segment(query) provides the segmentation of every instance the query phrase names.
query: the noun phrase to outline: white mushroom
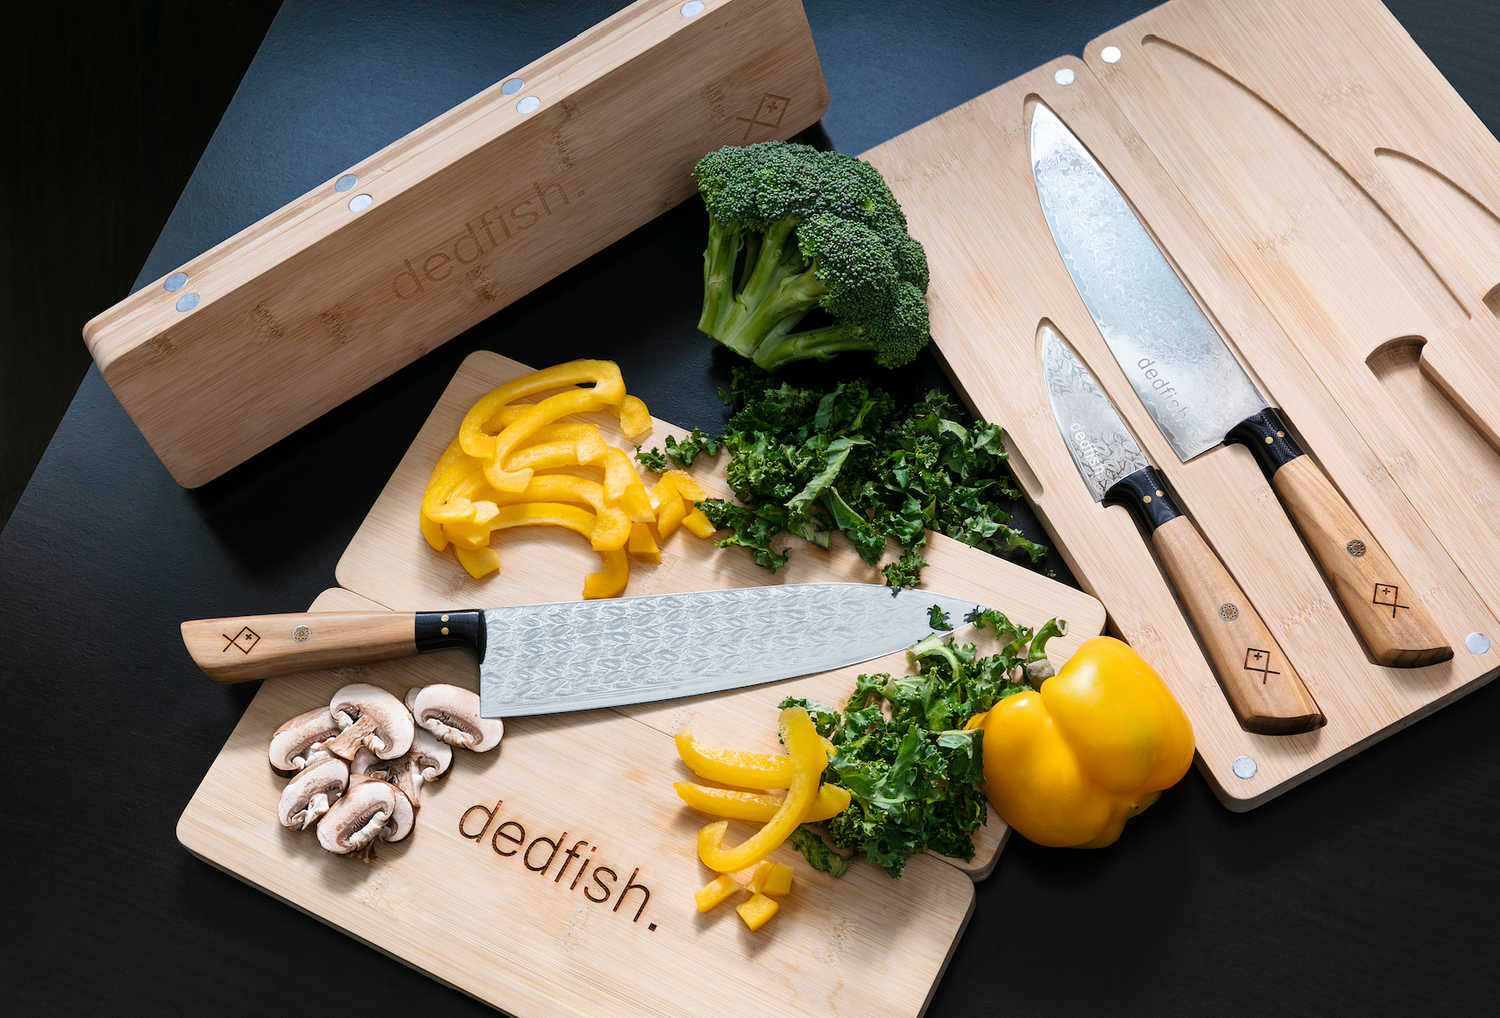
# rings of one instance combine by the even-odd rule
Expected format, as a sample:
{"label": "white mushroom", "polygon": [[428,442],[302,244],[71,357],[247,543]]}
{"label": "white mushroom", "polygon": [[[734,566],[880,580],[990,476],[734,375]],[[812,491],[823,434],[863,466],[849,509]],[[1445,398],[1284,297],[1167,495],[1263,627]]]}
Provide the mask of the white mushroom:
{"label": "white mushroom", "polygon": [[319,821],[340,797],[349,783],[350,773],[344,760],[329,756],[306,767],[289,782],[281,795],[278,807],[278,820],[288,829],[307,829]]}
{"label": "white mushroom", "polygon": [[318,823],[317,831],[319,842],[325,850],[335,854],[346,855],[367,847],[378,836],[396,811],[396,788],[383,781],[368,779],[351,786],[348,792],[333,805]]}
{"label": "white mushroom", "polygon": [[498,719],[488,719],[480,717],[480,699],[476,692],[448,684],[433,684],[424,687],[410,700],[412,713],[420,727],[424,728],[446,743],[479,752],[485,752],[499,744],[503,734],[503,722]]}
{"label": "white mushroom", "polygon": [[453,754],[451,746],[435,737],[427,729],[419,727],[416,730],[411,748],[408,755],[422,783],[435,780],[445,774],[451,765]]}
{"label": "white mushroom", "polygon": [[360,749],[350,767],[352,772],[378,778],[394,785],[408,797],[414,808],[420,809],[420,789],[425,782],[436,779],[446,772],[451,764],[453,749],[423,729],[417,727],[409,753],[391,761],[380,760],[366,749]]}
{"label": "white mushroom", "polygon": [[410,834],[413,829],[417,807],[402,788],[382,779],[365,775],[351,775],[351,789],[362,782],[377,782],[390,785],[394,792],[394,810],[385,825],[379,832],[380,840],[388,842],[399,842]]}
{"label": "white mushroom", "polygon": [[339,734],[340,727],[326,707],[319,707],[291,719],[278,728],[273,734],[268,753],[270,765],[278,774],[289,776],[301,770],[320,754],[312,748],[315,744],[331,739]]}
{"label": "white mushroom", "polygon": [[364,683],[351,683],[337,691],[330,702],[329,711],[342,730],[338,736],[320,745],[335,755],[351,761],[361,746],[369,747],[379,758],[387,760],[402,756],[409,750],[414,730],[412,714],[395,696],[378,687]]}

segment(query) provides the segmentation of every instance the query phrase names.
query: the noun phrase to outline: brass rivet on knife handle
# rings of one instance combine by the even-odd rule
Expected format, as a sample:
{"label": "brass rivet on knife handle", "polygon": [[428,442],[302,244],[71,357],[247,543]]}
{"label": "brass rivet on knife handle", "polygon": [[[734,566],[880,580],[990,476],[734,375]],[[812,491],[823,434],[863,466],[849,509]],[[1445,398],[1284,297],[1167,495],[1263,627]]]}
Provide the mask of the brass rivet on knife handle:
{"label": "brass rivet on knife handle", "polygon": [[1333,585],[1336,594],[1376,663],[1388,667],[1418,667],[1450,660],[1454,653],[1430,613],[1387,554],[1315,463],[1305,454],[1282,465],[1270,480],[1310,549]]}
{"label": "brass rivet on knife handle", "polygon": [[188,621],[181,623],[182,640],[195,663],[215,682],[230,683],[413,655],[418,652],[413,613],[375,612],[332,612],[328,613],[293,613]]}
{"label": "brass rivet on knife handle", "polygon": [[1227,699],[1242,729],[1262,735],[1288,735],[1315,730],[1325,724],[1324,715],[1259,615],[1188,517],[1181,516],[1154,529],[1151,540],[1201,639]]}

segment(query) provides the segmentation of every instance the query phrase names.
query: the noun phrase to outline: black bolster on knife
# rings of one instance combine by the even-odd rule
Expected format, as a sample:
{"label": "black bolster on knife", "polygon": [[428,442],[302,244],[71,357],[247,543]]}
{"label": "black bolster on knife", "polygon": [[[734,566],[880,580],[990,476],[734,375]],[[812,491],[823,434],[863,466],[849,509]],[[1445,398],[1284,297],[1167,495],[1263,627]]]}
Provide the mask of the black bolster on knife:
{"label": "black bolster on knife", "polygon": [[1172,499],[1161,477],[1153,467],[1148,465],[1115,482],[1106,492],[1103,501],[1107,504],[1125,505],[1143,525],[1148,537],[1160,526],[1182,515]]}
{"label": "black bolster on knife", "polygon": [[482,611],[452,611],[448,612],[425,612],[416,614],[415,633],[416,648],[420,652],[451,648],[466,647],[474,651],[482,661],[484,655],[486,632]]}
{"label": "black bolster on knife", "polygon": [[1242,421],[1229,431],[1224,443],[1237,443],[1245,446],[1251,451],[1266,477],[1269,481],[1280,467],[1303,454],[1303,450],[1296,443],[1276,409],[1268,407]]}

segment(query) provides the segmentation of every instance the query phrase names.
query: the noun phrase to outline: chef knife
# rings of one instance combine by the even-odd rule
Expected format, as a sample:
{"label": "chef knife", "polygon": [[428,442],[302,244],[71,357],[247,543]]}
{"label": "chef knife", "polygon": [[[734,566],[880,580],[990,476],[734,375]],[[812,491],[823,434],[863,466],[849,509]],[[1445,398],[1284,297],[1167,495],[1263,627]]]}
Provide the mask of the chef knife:
{"label": "chef knife", "polygon": [[793,584],[458,611],[411,613],[371,611],[293,613],[182,622],[182,637],[193,660],[216,682],[233,682],[402,657],[444,648],[467,647],[479,655],[481,707],[485,717],[510,717],[607,707],[695,695],[821,672],[891,654],[931,634],[930,608],[961,617],[977,606],[971,601],[931,592],[858,583]]}
{"label": "chef knife", "polygon": [[1385,551],[1316,464],[1298,446],[1276,409],[1269,406],[1099,163],[1051,110],[1037,103],[1031,119],[1031,151],[1034,179],[1043,213],[1076,288],[1119,365],[1173,450],[1183,462],[1223,443],[1247,445],[1286,508],[1377,664],[1411,668],[1451,659],[1453,652],[1430,614]]}
{"label": "chef knife", "polygon": [[1263,735],[1287,735],[1321,728],[1326,718],[1255,609],[1188,517],[1182,514],[1108,398],[1075,355],[1049,326],[1042,329],[1043,373],[1054,419],[1093,501],[1126,506],[1142,524],[1201,639],[1234,714],[1244,730]]}

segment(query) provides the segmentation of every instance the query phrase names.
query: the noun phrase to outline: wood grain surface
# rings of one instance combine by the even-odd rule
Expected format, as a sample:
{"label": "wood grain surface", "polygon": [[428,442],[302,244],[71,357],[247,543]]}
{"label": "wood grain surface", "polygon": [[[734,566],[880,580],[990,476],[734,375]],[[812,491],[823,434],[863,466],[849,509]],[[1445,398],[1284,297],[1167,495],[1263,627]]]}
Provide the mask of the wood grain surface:
{"label": "wood grain surface", "polygon": [[[1463,290],[1442,249],[1417,248],[1432,231],[1402,233],[1362,189],[1336,184],[1349,176],[1299,132],[1320,132],[1354,154],[1347,137],[1372,123],[1381,129],[1362,143],[1416,152],[1492,207],[1498,147],[1384,10],[1356,0],[1324,4],[1313,15],[1277,2],[1229,4],[1176,0],[1089,44],[1086,61],[1059,58],[867,153],[886,174],[933,262],[933,334],[954,378],[984,417],[1007,427],[1029,494],[1085,587],[1104,601],[1114,626],[1162,670],[1194,721],[1203,768],[1230,809],[1250,809],[1494,677],[1496,653],[1464,649],[1469,633],[1497,633],[1499,545],[1471,535],[1493,534],[1494,451],[1467,422],[1475,402],[1415,421],[1399,401],[1427,407],[1445,400],[1426,380],[1432,369],[1371,371],[1392,337],[1432,337],[1428,345],[1477,334],[1485,283]],[[1073,287],[1037,203],[1029,152],[1029,112],[1043,102],[1069,126],[1113,177],[1249,371],[1408,581],[1401,603],[1425,606],[1457,657],[1423,668],[1376,666],[1272,490],[1244,448],[1224,446],[1181,464],[1137,400]],[[1124,510],[1094,505],[1072,466],[1042,387],[1037,335],[1047,323],[1075,346],[1267,625],[1328,719],[1324,729],[1296,736],[1255,736],[1238,725],[1161,571]],[[1374,157],[1349,155],[1350,165],[1373,181]],[[1477,279],[1488,278],[1482,247],[1468,255]],[[1441,135],[1464,152],[1439,159]],[[1265,100],[1213,66],[1247,77]],[[1113,64],[1099,58],[1105,44],[1125,54]],[[1473,228],[1485,219],[1455,199]],[[1413,365],[1421,343],[1404,346]],[[1396,196],[1382,180],[1375,194]]]}
{"label": "wood grain surface", "polygon": [[343,173],[131,296],[86,324],[83,335],[105,379],[171,473],[185,487],[200,486],[692,195],[691,167],[703,153],[725,145],[789,137],[820,118],[828,95],[804,14],[797,0],[710,0],[700,15],[685,17],[678,2],[640,0],[545,56],[491,87],[347,170],[358,181],[344,188]]}

